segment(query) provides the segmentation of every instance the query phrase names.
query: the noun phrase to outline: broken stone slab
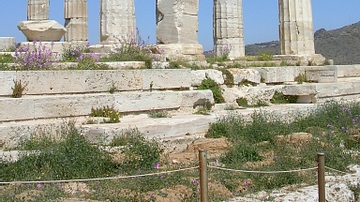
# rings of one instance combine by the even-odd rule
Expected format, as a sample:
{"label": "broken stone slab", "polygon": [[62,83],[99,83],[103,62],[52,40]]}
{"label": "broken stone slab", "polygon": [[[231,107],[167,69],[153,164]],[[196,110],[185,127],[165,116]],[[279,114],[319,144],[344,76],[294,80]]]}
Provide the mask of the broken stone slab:
{"label": "broken stone slab", "polygon": [[218,70],[212,69],[208,69],[204,70],[195,70],[191,71],[191,86],[196,87],[200,86],[203,80],[207,79],[205,78],[207,77],[213,80],[218,84],[220,85],[224,84],[224,80],[222,72]]}
{"label": "broken stone slab", "polygon": [[337,66],[313,66],[311,67],[307,67],[304,69],[306,77],[306,80],[312,82],[325,83],[329,83],[336,82],[337,80]]}
{"label": "broken stone slab", "polygon": [[220,86],[223,90],[223,96],[226,102],[227,103],[234,104],[238,104],[236,100],[240,98],[245,98],[246,99],[248,104],[251,105],[256,105],[259,101],[263,101],[270,104],[270,100],[273,96],[276,90],[277,90],[281,87],[279,86],[262,86],[265,84],[259,84],[261,85],[255,87],[241,86],[237,86],[229,87],[225,85]]}
{"label": "broken stone slab", "polygon": [[11,49],[9,48],[14,48],[16,46],[16,42],[15,37],[0,37],[0,51],[5,51]]}
{"label": "broken stone slab", "polygon": [[253,83],[258,84],[261,82],[261,74],[255,69],[243,69],[235,68],[231,68],[227,70],[233,75],[235,85],[240,84],[245,81],[248,81]]}
{"label": "broken stone slab", "polygon": [[20,31],[26,36],[28,41],[46,41],[53,42],[60,41],[62,37],[63,37],[67,30],[61,25],[57,22],[53,20],[42,20],[40,21],[20,21],[17,26]]}
{"label": "broken stone slab", "polygon": [[290,82],[295,81],[295,79],[301,72],[301,68],[297,66],[287,66],[283,67],[268,67],[250,68],[256,70],[257,70],[263,78],[265,83],[277,83]]}

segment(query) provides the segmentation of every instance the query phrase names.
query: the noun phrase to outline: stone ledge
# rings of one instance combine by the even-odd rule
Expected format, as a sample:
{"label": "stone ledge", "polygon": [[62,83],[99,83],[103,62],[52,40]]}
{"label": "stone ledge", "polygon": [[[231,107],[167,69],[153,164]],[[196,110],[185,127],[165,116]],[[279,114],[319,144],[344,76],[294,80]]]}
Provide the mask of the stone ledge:
{"label": "stone ledge", "polygon": [[97,108],[105,106],[111,106],[123,113],[129,113],[154,110],[155,109],[172,109],[179,110],[191,108],[199,99],[208,99],[213,105],[214,101],[210,90],[200,90],[198,91],[164,91],[142,92],[125,92],[113,94],[89,94],[67,95],[27,96],[20,98],[0,98],[0,122],[5,121],[14,121],[40,119],[59,118],[85,116],[89,115],[92,107]]}
{"label": "stone ledge", "polygon": [[88,93],[94,93],[109,92],[110,88],[115,87],[117,91],[127,91],[150,90],[150,84],[153,90],[180,89],[189,89],[191,86],[191,69],[155,69],[153,70],[78,70],[56,71],[46,70],[48,71],[0,71],[0,84],[3,88],[0,88],[0,96],[8,96],[12,94],[12,88],[14,85],[14,80],[22,81],[23,84],[28,83],[28,84],[23,94],[29,95],[52,94]]}

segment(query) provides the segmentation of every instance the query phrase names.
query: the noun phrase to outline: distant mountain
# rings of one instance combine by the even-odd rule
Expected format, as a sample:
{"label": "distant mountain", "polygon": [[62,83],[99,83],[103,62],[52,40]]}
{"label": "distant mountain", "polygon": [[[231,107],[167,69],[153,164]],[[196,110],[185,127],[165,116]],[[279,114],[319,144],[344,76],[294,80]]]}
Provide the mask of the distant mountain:
{"label": "distant mountain", "polygon": [[[321,54],[328,59],[333,59],[335,64],[360,64],[360,22],[354,24],[343,27],[339,29],[331,30],[327,31],[323,28],[318,30],[314,33],[315,47],[316,53]],[[262,53],[274,54],[275,55],[280,54],[279,41],[272,41],[270,42],[260,43],[248,45],[245,47],[246,55],[258,55]]]}

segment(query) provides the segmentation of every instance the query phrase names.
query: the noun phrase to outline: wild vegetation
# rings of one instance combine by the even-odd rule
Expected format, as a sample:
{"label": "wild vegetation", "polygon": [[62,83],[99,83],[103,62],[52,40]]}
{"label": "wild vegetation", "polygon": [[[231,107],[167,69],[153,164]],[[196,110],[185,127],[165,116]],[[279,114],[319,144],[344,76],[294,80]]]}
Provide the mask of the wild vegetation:
{"label": "wild vegetation", "polygon": [[[229,150],[217,159],[209,159],[210,165],[223,166],[227,168],[246,170],[270,171],[288,170],[313,167],[317,165],[316,156],[317,152],[325,152],[326,166],[344,171],[348,165],[360,163],[360,157],[349,151],[359,151],[360,147],[359,139],[360,109],[360,103],[338,103],[333,102],[320,105],[317,109],[304,114],[292,114],[293,121],[289,122],[286,118],[269,113],[259,112],[252,114],[250,122],[242,117],[234,114],[228,116],[211,125],[206,138],[226,138],[229,143]],[[148,140],[138,130],[134,129],[117,134],[108,147],[119,149],[120,153],[111,153],[103,146],[92,144],[78,132],[72,123],[68,123],[61,129],[59,138],[51,138],[44,130],[42,134],[32,135],[29,140],[24,140],[17,149],[22,151],[18,161],[14,162],[0,162],[0,180],[5,181],[71,179],[136,175],[172,170],[197,165],[196,161],[189,164],[176,164],[172,165],[156,139]],[[153,201],[168,196],[170,190],[181,192],[181,201],[199,201],[199,175],[197,169],[169,174],[161,174],[153,176],[134,177],[130,179],[106,180],[96,180],[77,184],[84,189],[71,192],[68,183],[36,183],[21,185],[0,186],[0,201],[45,201],[74,197],[102,201],[106,200],[115,201]],[[231,196],[242,195],[259,191],[272,189],[288,185],[301,183],[312,184],[316,183],[316,171],[270,175],[245,173],[235,173],[211,169],[209,173],[209,183],[220,186],[229,191]],[[215,201],[225,200],[230,196],[224,192],[219,193],[216,189],[210,187],[210,198]],[[287,141],[289,136],[303,131],[307,138],[297,142]]]}

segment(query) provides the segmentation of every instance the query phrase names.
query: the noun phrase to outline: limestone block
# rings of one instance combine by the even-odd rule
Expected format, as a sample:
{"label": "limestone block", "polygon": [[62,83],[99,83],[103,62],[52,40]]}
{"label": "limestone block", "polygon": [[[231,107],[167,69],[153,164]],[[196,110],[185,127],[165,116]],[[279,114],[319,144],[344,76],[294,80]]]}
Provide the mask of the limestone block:
{"label": "limestone block", "polygon": [[14,98],[4,98],[0,99],[0,121],[24,120],[32,119],[36,118],[34,104],[35,106],[35,102],[34,99],[29,98],[20,98],[22,99]]}
{"label": "limestone block", "polygon": [[[53,42],[41,41],[41,45],[46,47],[46,49],[50,50],[54,53],[62,53],[64,49],[69,43],[65,42]],[[34,44],[33,42],[22,42],[21,41],[20,46],[25,47],[29,47],[29,49],[33,50],[39,46],[40,44],[38,43]]]}
{"label": "limestone block", "polygon": [[67,31],[64,37],[64,40],[68,42],[75,41],[88,41],[88,19],[86,18],[74,18],[70,19],[67,19],[65,22],[65,27]]}
{"label": "limestone block", "polygon": [[356,77],[360,76],[360,65],[336,65],[338,72],[338,78],[347,77]]}
{"label": "limestone block", "polygon": [[296,66],[290,66],[286,67],[273,67],[267,68],[269,67],[251,68],[258,71],[264,79],[265,83],[279,83],[293,81],[301,72],[301,68],[300,68]]}
{"label": "limestone block", "polygon": [[122,71],[114,70],[101,70],[97,71],[86,71],[84,75],[86,80],[84,80],[86,84],[85,89],[86,92],[105,92],[110,90],[114,86],[118,92],[119,91],[142,90],[143,85],[142,84],[143,75],[141,70],[120,70]]}
{"label": "limestone block", "polygon": [[232,104],[236,104],[236,100],[239,98],[246,98],[248,102],[249,105],[255,105],[260,100],[265,102],[270,103],[270,100],[273,96],[275,92],[278,88],[281,88],[278,86],[267,86],[269,87],[261,86],[252,87],[244,86],[235,86],[229,87],[225,85],[222,86],[223,92],[223,96],[226,102]]}
{"label": "limestone block", "polygon": [[85,92],[86,79],[86,75],[81,71],[17,71],[16,76],[17,79],[28,84],[26,88],[24,93],[29,94],[52,94],[73,93],[81,93]]}
{"label": "limestone block", "polygon": [[211,90],[195,90],[191,91],[181,91],[182,97],[181,107],[194,109],[195,107],[203,105],[205,101],[209,101],[213,106],[215,103],[212,92]]}
{"label": "limestone block", "polygon": [[60,41],[66,32],[66,29],[61,25],[55,21],[53,20],[44,20],[42,21],[20,21],[18,24],[18,29],[23,32],[23,33],[27,38],[30,42],[35,40],[40,41]]}
{"label": "limestone block", "polygon": [[315,66],[311,67],[306,67],[305,70],[306,77],[308,81],[316,82],[321,83],[327,83],[336,82],[337,80],[337,67],[335,66]]}
{"label": "limestone block", "polygon": [[49,4],[50,4],[49,0],[28,0],[27,13],[27,20],[29,21],[48,20],[49,18]]}
{"label": "limestone block", "polygon": [[243,81],[248,81],[259,84],[261,79],[261,75],[260,75],[259,71],[258,71],[254,69],[245,69],[231,68],[227,70],[233,75],[234,79],[234,84],[238,84],[242,82]]}
{"label": "limestone block", "polygon": [[163,52],[164,56],[169,59],[174,60],[181,60],[190,61],[194,60],[197,61],[201,60],[205,60],[205,56],[203,54],[203,49],[201,44],[159,44],[155,46]]}
{"label": "limestone block", "polygon": [[1,85],[0,91],[0,95],[3,96],[8,96],[12,94],[12,89],[10,88],[14,87],[14,80],[16,80],[16,72],[14,71],[0,71],[0,87]]}
{"label": "limestone block", "polygon": [[16,44],[15,37],[0,37],[0,51],[9,49],[10,48],[15,47]]}
{"label": "limestone block", "polygon": [[317,101],[316,97],[314,96],[316,95],[300,95],[299,97],[298,95],[297,103],[316,103]]}
{"label": "limestone block", "polygon": [[158,89],[180,89],[184,88],[186,89],[190,88],[191,84],[191,70],[189,69],[167,69],[163,70],[159,69],[153,69],[151,70],[142,70],[142,88],[143,90]]}
{"label": "limestone block", "polygon": [[184,0],[180,1],[176,0],[157,0],[156,5],[156,18],[157,16],[156,31],[157,41],[159,44],[184,43],[197,44],[198,42],[197,36],[198,26],[198,11],[199,5],[198,0]]}
{"label": "limestone block", "polygon": [[195,87],[200,86],[203,80],[206,79],[206,76],[211,79],[215,81],[216,83],[220,85],[224,84],[224,79],[221,71],[213,69],[207,69],[205,70],[199,70],[191,71],[191,86]]}
{"label": "limestone block", "polygon": [[351,83],[319,83],[316,85],[317,97],[330,97],[349,94],[356,92],[357,92],[357,90],[353,88],[353,84]]}
{"label": "limestone block", "polygon": [[120,43],[115,37],[128,36],[136,34],[136,28],[135,11],[134,0],[101,0],[100,9],[100,42],[109,44],[114,43]]}
{"label": "limestone block", "polygon": [[281,88],[281,92],[285,95],[297,95],[302,96],[309,95],[313,95],[317,94],[316,85],[311,83],[310,84],[294,85],[286,85]]}
{"label": "limestone block", "polygon": [[152,91],[154,92],[123,92],[119,94],[115,94],[115,100],[114,107],[119,110],[123,112],[148,111],[155,109],[176,109],[180,108],[182,100],[182,96],[180,92],[176,92]]}
{"label": "limestone block", "polygon": [[34,113],[35,118],[48,118],[78,116],[85,116],[90,114],[92,107],[96,108],[100,108],[107,105],[112,106],[114,102],[114,96],[110,94],[97,94],[93,95],[69,95],[47,96],[43,96],[39,98],[33,98],[34,106],[35,106]]}
{"label": "limestone block", "polygon": [[241,87],[236,86],[230,87],[229,87],[225,85],[223,87],[222,85],[223,93],[222,91],[222,96],[223,96],[226,102],[226,103],[231,104],[235,104],[237,105],[236,101],[238,98],[242,98],[247,96],[247,94],[248,94],[246,89]]}

